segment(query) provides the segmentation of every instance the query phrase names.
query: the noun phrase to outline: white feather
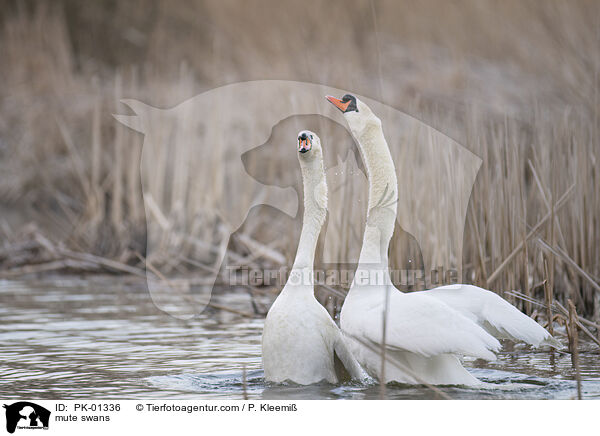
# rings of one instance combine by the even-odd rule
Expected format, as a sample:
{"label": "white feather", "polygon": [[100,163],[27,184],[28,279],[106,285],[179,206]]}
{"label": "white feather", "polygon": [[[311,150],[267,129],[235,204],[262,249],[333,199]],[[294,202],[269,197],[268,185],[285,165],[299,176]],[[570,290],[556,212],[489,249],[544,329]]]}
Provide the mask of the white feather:
{"label": "white feather", "polygon": [[549,345],[560,349],[561,344],[542,327],[532,319],[518,310],[508,302],[495,293],[473,285],[459,284],[444,286],[421,292],[446,304],[478,324],[495,337],[499,339],[509,339],[515,341],[522,341],[536,347],[543,345]]}

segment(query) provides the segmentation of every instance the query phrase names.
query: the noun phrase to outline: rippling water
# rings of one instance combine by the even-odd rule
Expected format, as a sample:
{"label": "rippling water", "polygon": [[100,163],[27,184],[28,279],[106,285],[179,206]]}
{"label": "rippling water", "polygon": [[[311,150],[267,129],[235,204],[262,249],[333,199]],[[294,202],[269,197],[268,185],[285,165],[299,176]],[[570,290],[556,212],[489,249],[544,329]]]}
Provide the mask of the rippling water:
{"label": "rippling water", "polygon": [[[224,312],[209,311],[191,320],[179,320],[159,311],[153,304],[145,287],[97,277],[89,280],[59,280],[32,283],[0,281],[0,398],[73,399],[78,398],[115,399],[154,398],[189,399],[213,398],[230,399],[242,398],[245,390],[249,398],[290,399],[361,399],[380,398],[380,386],[358,384],[303,386],[275,386],[264,382],[261,369],[260,342],[263,321]],[[444,387],[444,391],[454,399],[539,399],[571,399],[577,394],[569,357],[567,353],[533,350],[524,346],[508,344],[495,363],[467,360],[470,370],[489,385],[484,389]],[[593,344],[582,343],[581,362],[584,398],[600,399],[600,354]],[[390,384],[385,395],[391,399],[435,399],[435,394],[425,387]],[[247,295],[231,293],[219,296],[219,304],[249,309]]]}

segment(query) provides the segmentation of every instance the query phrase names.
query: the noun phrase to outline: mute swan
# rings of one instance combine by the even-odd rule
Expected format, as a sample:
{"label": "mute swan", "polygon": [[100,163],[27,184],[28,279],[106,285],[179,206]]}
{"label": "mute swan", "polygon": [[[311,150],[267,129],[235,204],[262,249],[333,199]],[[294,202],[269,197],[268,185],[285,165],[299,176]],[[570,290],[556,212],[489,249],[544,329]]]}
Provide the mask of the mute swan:
{"label": "mute swan", "polygon": [[326,218],[327,206],[327,190],[322,151],[319,137],[311,131],[301,131],[298,135],[298,155],[302,172],[304,195],[303,225],[295,260],[288,281],[268,312],[265,322],[262,339],[262,354],[265,379],[274,382],[291,381],[303,385],[315,383],[325,380],[331,383],[337,383],[344,372],[341,367],[353,378],[361,379],[368,377],[350,352],[341,332],[326,310],[314,297],[313,269],[315,249],[321,228]]}
{"label": "mute swan", "polygon": [[[467,355],[493,361],[501,346],[497,339],[504,338],[524,341],[535,346],[542,344],[561,346],[545,329],[494,293],[471,285],[452,285],[421,292],[403,293],[392,286],[388,269],[388,247],[393,232],[397,209],[397,181],[395,167],[382,128],[380,119],[375,116],[368,106],[354,96],[346,94],[342,99],[327,97],[344,115],[353,136],[358,143],[366,167],[369,184],[369,198],[367,219],[357,271],[341,312],[340,326],[352,338],[349,342],[352,353],[369,374],[385,381],[413,383],[476,385],[481,383],[462,366],[458,356]],[[386,364],[383,370],[380,349],[383,342],[387,353],[397,365]],[[385,332],[383,318],[387,312]]]}

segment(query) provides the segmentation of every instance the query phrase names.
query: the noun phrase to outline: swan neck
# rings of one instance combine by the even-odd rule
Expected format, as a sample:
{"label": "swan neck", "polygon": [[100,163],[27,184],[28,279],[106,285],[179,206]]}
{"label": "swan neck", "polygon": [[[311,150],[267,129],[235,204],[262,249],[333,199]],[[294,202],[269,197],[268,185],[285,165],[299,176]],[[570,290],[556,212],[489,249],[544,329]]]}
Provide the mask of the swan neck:
{"label": "swan neck", "polygon": [[353,129],[353,134],[358,143],[366,167],[369,184],[369,191],[367,219],[359,261],[359,269],[382,269],[387,275],[388,267],[388,248],[394,229],[397,211],[398,187],[396,172],[393,160],[387,143],[384,136],[381,121],[372,114],[363,119],[359,129]]}
{"label": "swan neck", "polygon": [[327,188],[323,162],[322,158],[315,157],[311,160],[301,160],[301,164],[304,194],[304,208],[302,224],[302,229],[295,260],[291,271],[313,271],[316,247],[320,232],[325,220],[327,211]]}

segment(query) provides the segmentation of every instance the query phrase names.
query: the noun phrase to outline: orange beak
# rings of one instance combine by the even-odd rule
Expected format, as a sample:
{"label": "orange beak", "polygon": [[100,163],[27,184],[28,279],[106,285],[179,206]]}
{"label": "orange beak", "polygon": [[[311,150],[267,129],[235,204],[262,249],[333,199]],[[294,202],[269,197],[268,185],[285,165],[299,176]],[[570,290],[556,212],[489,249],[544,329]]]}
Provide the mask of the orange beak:
{"label": "orange beak", "polygon": [[331,96],[326,96],[327,100],[331,102],[334,105],[343,113],[346,111],[350,103],[350,101],[345,102],[345,103],[341,100]]}
{"label": "orange beak", "polygon": [[305,153],[309,151],[311,148],[312,144],[309,138],[305,139],[306,140],[299,139],[298,151],[301,153]]}

